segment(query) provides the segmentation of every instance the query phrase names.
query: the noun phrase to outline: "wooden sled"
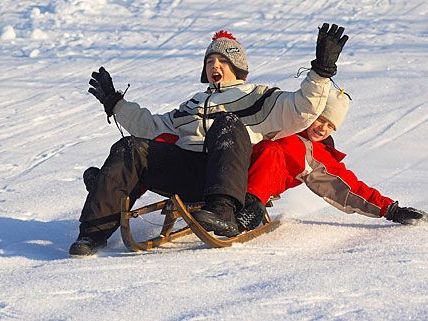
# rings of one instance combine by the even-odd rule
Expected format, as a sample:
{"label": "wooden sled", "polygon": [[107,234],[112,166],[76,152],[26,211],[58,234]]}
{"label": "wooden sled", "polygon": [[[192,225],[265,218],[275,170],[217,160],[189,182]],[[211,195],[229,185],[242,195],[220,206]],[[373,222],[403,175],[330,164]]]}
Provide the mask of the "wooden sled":
{"label": "wooden sled", "polygon": [[[130,210],[130,198],[126,197],[122,199],[121,220],[121,226],[120,227],[122,239],[126,247],[131,251],[146,251],[186,235],[193,233],[205,243],[211,247],[218,248],[231,246],[234,243],[243,243],[253,239],[260,235],[271,231],[279,226],[279,221],[276,220],[272,221],[267,213],[263,219],[263,224],[253,230],[241,233],[237,236],[229,238],[223,237],[217,237],[208,232],[194,219],[190,213],[200,209],[204,203],[188,203],[184,204],[176,194],[169,199],[154,203],[134,210]],[[134,240],[130,226],[130,219],[138,217],[161,209],[161,214],[166,216],[159,236],[145,241],[138,242]],[[187,224],[186,227],[173,231],[174,224],[180,216]]]}

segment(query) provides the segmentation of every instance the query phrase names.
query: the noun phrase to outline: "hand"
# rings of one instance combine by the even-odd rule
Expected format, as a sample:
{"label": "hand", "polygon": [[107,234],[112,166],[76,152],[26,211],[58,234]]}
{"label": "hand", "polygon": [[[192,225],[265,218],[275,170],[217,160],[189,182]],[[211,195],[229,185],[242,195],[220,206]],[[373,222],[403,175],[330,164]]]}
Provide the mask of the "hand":
{"label": "hand", "polygon": [[266,208],[259,200],[257,197],[251,194],[247,193],[245,198],[245,202],[244,207],[240,211],[235,214],[236,221],[240,230],[252,230],[259,226],[265,216]]}
{"label": "hand", "polygon": [[113,110],[118,101],[123,98],[123,94],[115,90],[110,74],[106,71],[104,67],[100,67],[98,72],[92,72],[92,77],[88,83],[92,86],[87,91],[92,94],[104,105],[104,109],[108,117],[108,118],[113,115]]}
{"label": "hand", "polygon": [[316,50],[316,59],[311,62],[312,68],[316,73],[323,77],[329,78],[335,75],[337,71],[336,63],[341,52],[345,44],[349,38],[347,35],[342,36],[344,29],[343,27],[339,27],[335,24],[332,24],[329,31],[329,24],[325,22],[320,29],[318,34]]}
{"label": "hand", "polygon": [[404,207],[402,208],[398,206],[398,202],[394,202],[394,203],[390,205],[386,214],[386,219],[394,222],[399,223],[406,225],[416,225],[423,221],[428,222],[428,215],[426,212],[409,207]]}

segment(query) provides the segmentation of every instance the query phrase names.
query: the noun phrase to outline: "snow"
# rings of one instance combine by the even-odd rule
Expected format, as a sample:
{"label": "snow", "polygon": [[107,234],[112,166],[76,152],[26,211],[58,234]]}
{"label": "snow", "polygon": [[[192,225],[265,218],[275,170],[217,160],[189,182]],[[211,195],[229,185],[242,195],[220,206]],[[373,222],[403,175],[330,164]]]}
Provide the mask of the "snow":
{"label": "snow", "polygon": [[[114,234],[105,250],[90,259],[69,259],[67,251],[77,235],[79,214],[86,195],[81,176],[86,167],[102,165],[111,145],[121,137],[114,125],[107,125],[103,108],[87,91],[90,73],[102,65],[111,72],[116,87],[123,90],[130,83],[127,98],[160,113],[166,112],[205,86],[199,83],[203,54],[214,32],[224,28],[230,30],[247,48],[250,66],[250,81],[295,90],[302,79],[293,78],[300,66],[308,67],[314,56],[317,27],[325,21],[344,25],[350,38],[340,59],[336,81],[351,94],[353,101],[348,118],[335,136],[337,146],[348,155],[346,162],[363,180],[404,205],[428,210],[428,159],[426,138],[428,134],[428,3],[422,0],[298,1],[257,0],[249,1],[129,0],[1,0],[0,5],[1,21],[0,136],[0,320],[367,320],[428,320],[428,226],[400,226],[378,219],[341,213],[302,187],[287,192],[268,211],[282,222],[279,228],[250,242],[224,249],[209,249],[193,235],[151,252],[128,253],[118,233]],[[160,228],[147,222],[136,221],[134,228],[142,235],[154,235]],[[162,198],[152,193],[143,196],[138,204],[146,204]],[[147,221],[161,223],[159,215],[153,215]]]}
{"label": "snow", "polygon": [[14,40],[16,37],[16,35],[15,31],[13,27],[9,25],[10,26],[7,26],[3,27],[2,32],[0,39],[3,41]]}
{"label": "snow", "polygon": [[36,40],[44,40],[48,39],[48,35],[43,31],[37,28],[33,30],[31,34],[31,39]]}

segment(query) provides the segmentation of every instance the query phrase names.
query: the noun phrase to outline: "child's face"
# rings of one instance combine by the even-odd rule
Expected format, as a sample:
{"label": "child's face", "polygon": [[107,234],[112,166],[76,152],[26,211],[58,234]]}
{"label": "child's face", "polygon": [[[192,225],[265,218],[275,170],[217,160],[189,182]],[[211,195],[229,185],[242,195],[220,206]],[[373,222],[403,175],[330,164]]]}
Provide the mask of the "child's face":
{"label": "child's face", "polygon": [[221,55],[217,54],[212,54],[207,58],[205,71],[208,79],[209,83],[215,83],[215,84],[231,82],[237,80],[236,75],[234,74],[232,66],[226,58]]}
{"label": "child's face", "polygon": [[307,130],[307,134],[309,139],[314,142],[319,141],[321,141],[325,139],[335,130],[335,126],[329,121],[325,118],[321,116],[320,116],[311,125]]}

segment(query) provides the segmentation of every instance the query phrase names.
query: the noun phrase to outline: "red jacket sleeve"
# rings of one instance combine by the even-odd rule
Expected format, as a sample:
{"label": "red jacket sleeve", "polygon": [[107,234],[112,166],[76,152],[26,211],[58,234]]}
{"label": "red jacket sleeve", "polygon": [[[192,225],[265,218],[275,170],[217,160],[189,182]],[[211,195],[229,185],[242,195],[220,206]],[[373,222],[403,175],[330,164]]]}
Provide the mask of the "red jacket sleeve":
{"label": "red jacket sleeve", "polygon": [[[388,207],[393,201],[393,200],[383,195],[377,190],[360,181],[352,171],[347,169],[345,165],[340,161],[343,157],[341,153],[332,148],[317,142],[312,143],[306,140],[302,140],[310,154],[307,153],[307,159],[312,170],[307,176],[303,177],[304,183],[314,192],[339,209],[348,213],[356,212],[367,216],[376,217],[384,216]],[[309,152],[312,148],[312,153]]]}

